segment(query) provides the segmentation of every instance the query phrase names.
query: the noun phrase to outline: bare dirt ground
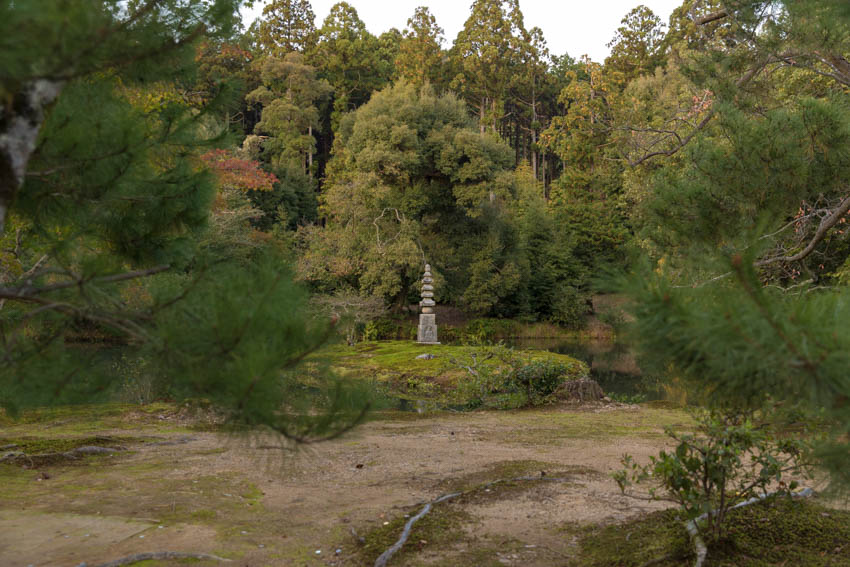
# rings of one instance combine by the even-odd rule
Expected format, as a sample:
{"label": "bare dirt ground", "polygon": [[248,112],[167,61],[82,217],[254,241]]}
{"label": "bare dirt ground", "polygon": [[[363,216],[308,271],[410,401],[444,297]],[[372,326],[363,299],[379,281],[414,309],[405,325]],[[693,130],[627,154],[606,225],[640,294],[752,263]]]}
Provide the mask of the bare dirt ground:
{"label": "bare dirt ground", "polygon": [[[609,476],[625,452],[642,462],[666,444],[663,425],[690,423],[686,413],[677,410],[617,405],[578,408],[566,406],[527,411],[423,414],[386,413],[337,440],[289,449],[270,436],[241,437],[194,429],[167,412],[132,413],[84,427],[84,435],[122,435],[127,451],[34,468],[0,464],[0,564],[7,566],[93,566],[135,553],[169,551],[215,554],[233,562],[200,561],[198,565],[372,565],[384,543],[395,541],[404,519],[441,494],[461,490],[465,496],[435,507],[430,529],[426,521],[389,565],[571,565],[576,552],[576,527],[619,522],[660,506],[623,497]],[[68,435],[61,420],[55,426],[50,423],[3,428],[3,436]],[[518,477],[530,479],[496,484],[486,483]],[[163,561],[144,565],[177,565],[183,563]]]}

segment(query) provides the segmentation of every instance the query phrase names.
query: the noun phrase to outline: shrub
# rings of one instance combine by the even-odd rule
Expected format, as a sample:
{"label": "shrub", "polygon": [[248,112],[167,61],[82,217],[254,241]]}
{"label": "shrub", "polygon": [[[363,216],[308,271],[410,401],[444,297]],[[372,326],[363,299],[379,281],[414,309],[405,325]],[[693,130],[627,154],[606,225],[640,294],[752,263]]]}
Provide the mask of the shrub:
{"label": "shrub", "polygon": [[513,349],[500,344],[481,348],[461,360],[451,358],[450,363],[467,371],[470,376],[458,384],[458,392],[470,407],[493,407],[501,409],[510,409],[533,405],[540,405],[550,401],[555,390],[566,380],[569,370],[566,365],[549,361],[533,361],[516,353]]}
{"label": "shrub", "polygon": [[516,324],[513,320],[501,319],[484,318],[471,320],[464,328],[460,330],[459,335],[462,342],[473,345],[483,345],[493,343],[500,339],[512,337],[516,331]]}
{"label": "shrub", "polygon": [[363,335],[364,340],[368,341],[383,340],[416,339],[416,327],[411,326],[409,322],[386,317],[383,317],[367,322],[364,328]]}
{"label": "shrub", "polygon": [[556,363],[549,361],[534,361],[520,367],[513,372],[510,378],[513,386],[524,388],[530,405],[538,405],[545,402],[565,380],[568,370],[564,364]]}
{"label": "shrub", "polygon": [[796,481],[786,483],[784,475],[795,472],[806,472],[802,457],[805,446],[802,441],[779,436],[774,425],[764,422],[755,424],[752,412],[700,410],[694,413],[697,420],[697,432],[690,434],[678,434],[669,427],[664,430],[678,444],[673,452],[661,451],[657,457],[650,457],[650,463],[642,466],[635,463],[630,455],[625,455],[622,461],[624,469],[612,474],[624,494],[633,484],[650,483],[649,496],[655,499],[667,499],[676,502],[685,516],[692,520],[704,515],[704,523],[696,525],[702,534],[716,540],[723,538],[728,511],[737,503],[758,495],[765,495],[771,487],[789,491],[796,488]]}

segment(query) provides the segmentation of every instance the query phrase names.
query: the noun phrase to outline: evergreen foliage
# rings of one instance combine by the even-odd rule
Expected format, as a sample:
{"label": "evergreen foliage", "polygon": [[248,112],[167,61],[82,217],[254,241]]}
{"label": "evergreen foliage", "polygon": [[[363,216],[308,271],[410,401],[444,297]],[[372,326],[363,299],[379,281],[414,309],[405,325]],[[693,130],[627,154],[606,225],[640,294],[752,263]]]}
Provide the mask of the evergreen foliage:
{"label": "evergreen foliage", "polygon": [[[644,355],[644,365],[689,382],[711,405],[731,411],[772,403],[794,408],[809,420],[824,417],[828,433],[815,450],[836,484],[847,488],[850,381],[845,370],[847,334],[842,330],[847,291],[837,270],[848,258],[844,222],[850,203],[845,192],[848,150],[845,91],[848,81],[839,53],[847,53],[848,12],[836,3],[787,3],[741,2],[731,11],[722,11],[696,18],[690,34],[705,34],[700,41],[680,39],[684,79],[707,94],[683,110],[691,115],[689,136],[664,134],[653,142],[663,152],[645,152],[639,160],[652,185],[640,204],[640,223],[651,260],[629,286],[635,298],[636,338]],[[669,163],[650,161],[673,155]]]}
{"label": "evergreen foliage", "polygon": [[266,54],[281,58],[292,52],[306,52],[315,45],[317,31],[315,25],[315,15],[309,0],[273,0],[265,5],[263,9],[263,17],[259,26],[259,40],[262,51]]}
{"label": "evergreen foliage", "polygon": [[[110,352],[102,343],[113,344],[146,369],[162,397],[208,400],[234,424],[263,425],[301,440],[338,433],[358,420],[365,404],[318,375],[308,384],[290,372],[294,365],[326,339],[329,325],[304,316],[305,293],[295,286],[279,252],[252,233],[247,220],[258,216],[239,190],[267,191],[275,178],[257,169],[257,163],[209,150],[227,140],[227,88],[199,99],[194,96],[197,45],[204,35],[211,41],[230,39],[236,6],[232,1],[190,2],[161,0],[142,3],[106,2],[65,2],[38,7],[28,3],[2,7],[7,64],[2,85],[4,96],[19,102],[5,109],[0,126],[2,168],[0,212],[9,222],[0,238],[5,252],[0,275],[0,405],[10,412],[32,405],[85,402],[108,398],[117,388]],[[54,37],[60,48],[38,38]],[[25,143],[29,134],[37,135],[30,147]],[[305,396],[308,386],[321,396]]]}
{"label": "evergreen foliage", "polygon": [[[298,412],[291,383],[272,371],[310,349],[327,328],[307,322],[283,259],[295,260],[297,274],[334,309],[358,304],[357,326],[389,304],[399,312],[417,300],[416,287],[425,259],[433,264],[438,300],[477,315],[547,320],[577,328],[587,311],[591,277],[612,266],[633,269],[637,338],[646,368],[693,386],[699,399],[726,410],[781,402],[826,419],[830,438],[819,450],[837,479],[846,479],[848,419],[842,319],[850,270],[847,89],[850,84],[850,8],[839,0],[817,2],[685,0],[665,25],[644,5],[626,14],[603,63],[550,55],[541,29],[527,29],[517,1],[475,0],[452,49],[442,49],[442,29],[426,8],[417,8],[405,30],[371,34],[351,4],[338,2],[318,30],[308,1],[268,2],[259,22],[239,34],[234,0],[91,1],[46,3],[18,2],[0,7],[0,93],[6,102],[0,124],[0,280],[5,407],[107,394],[107,378],[96,355],[62,346],[77,340],[112,341],[136,349],[171,395],[212,397],[236,422],[268,424],[290,433],[274,405]],[[193,337],[169,335],[194,309],[198,331]],[[268,339],[274,315],[295,340]],[[207,379],[197,371],[203,342],[209,346]],[[252,305],[273,300],[279,305],[247,319]],[[224,294],[231,280],[239,285],[239,299]],[[240,332],[259,344],[241,345]],[[237,311],[230,327],[223,314]]]}
{"label": "evergreen foliage", "polygon": [[441,47],[444,31],[437,23],[435,18],[424,5],[416,9],[414,14],[407,22],[407,28],[403,33],[403,38],[400,43],[398,55],[395,61],[395,65],[398,78],[418,88],[429,82],[435,89],[439,89],[443,82],[443,55]]}

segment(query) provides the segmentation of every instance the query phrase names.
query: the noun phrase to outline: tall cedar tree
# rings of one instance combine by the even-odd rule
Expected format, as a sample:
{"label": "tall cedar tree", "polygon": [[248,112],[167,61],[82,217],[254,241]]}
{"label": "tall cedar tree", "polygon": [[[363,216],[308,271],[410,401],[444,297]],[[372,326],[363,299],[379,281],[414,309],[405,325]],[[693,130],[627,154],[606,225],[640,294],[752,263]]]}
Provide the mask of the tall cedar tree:
{"label": "tall cedar tree", "polygon": [[259,27],[259,43],[263,54],[275,56],[281,58],[287,54],[294,51],[305,53],[315,45],[317,31],[315,25],[315,17],[309,0],[271,0],[263,9]]}
{"label": "tall cedar tree", "polygon": [[397,76],[401,79],[419,88],[427,82],[439,90],[443,86],[443,54],[441,46],[444,30],[437,24],[436,19],[429,11],[427,7],[417,7],[414,14],[407,22],[407,27],[404,31],[398,55],[395,61]]}
{"label": "tall cedar tree", "polygon": [[482,133],[487,129],[497,134],[499,122],[503,115],[508,86],[517,67],[520,39],[524,31],[523,20],[517,0],[474,0],[470,15],[456,39],[452,51],[458,71],[452,82],[452,87],[458,91],[478,114],[479,128]]}

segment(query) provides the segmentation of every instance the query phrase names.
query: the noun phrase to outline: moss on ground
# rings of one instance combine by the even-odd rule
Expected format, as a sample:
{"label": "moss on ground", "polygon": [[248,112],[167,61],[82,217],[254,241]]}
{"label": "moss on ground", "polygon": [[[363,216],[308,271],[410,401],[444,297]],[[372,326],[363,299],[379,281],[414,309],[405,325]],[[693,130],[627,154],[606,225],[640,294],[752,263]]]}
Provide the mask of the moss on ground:
{"label": "moss on ground", "polygon": [[511,460],[493,463],[484,469],[461,476],[445,480],[438,485],[443,492],[467,492],[463,499],[467,501],[476,501],[484,499],[481,493],[485,489],[489,491],[485,499],[502,498],[511,496],[534,487],[533,480],[514,480],[523,477],[528,477],[546,482],[554,478],[569,478],[581,475],[594,474],[601,474],[591,468],[577,466],[567,467],[555,463],[532,460]]}
{"label": "moss on ground", "polygon": [[103,435],[104,431],[116,432],[131,430],[137,430],[141,427],[152,433],[165,433],[188,432],[195,421],[182,418],[187,409],[168,403],[156,403],[145,405],[138,405],[110,403],[104,404],[78,405],[31,409],[12,417],[0,411],[0,424],[4,437],[44,437],[48,438],[71,437],[81,437]]}
{"label": "moss on ground", "polygon": [[5,450],[21,451],[27,455],[35,455],[66,452],[81,447],[87,446],[110,447],[114,448],[130,444],[144,442],[145,438],[121,436],[48,437],[44,436],[34,436],[12,437],[0,436],[0,447],[9,447]]}
{"label": "moss on ground", "polygon": [[850,566],[850,511],[842,511],[826,508],[813,502],[781,498],[770,504],[746,507],[736,511],[731,521],[728,539],[712,547],[708,567],[764,567],[776,565],[817,566]]}
{"label": "moss on ground", "polygon": [[[464,505],[515,497],[555,478],[599,473],[584,467],[574,467],[567,469],[554,463],[532,460],[514,460],[494,463],[484,469],[444,481],[439,486],[442,493],[464,492],[461,496],[435,505],[427,515],[414,524],[407,542],[394,556],[393,563],[405,564],[404,558],[415,563],[424,557],[424,563],[430,565],[503,565],[505,554],[523,550],[523,544],[517,540],[483,541],[477,537],[471,538],[468,529],[476,520],[464,510]],[[359,550],[359,560],[365,565],[371,565],[381,554],[398,540],[407,521],[425,506],[421,504],[405,510],[405,514],[389,521],[364,535],[365,542]],[[436,549],[440,551],[438,558],[430,557]],[[537,477],[527,480],[515,480],[519,477]]]}
{"label": "moss on ground", "polygon": [[[334,367],[352,371],[370,371],[387,372],[393,374],[409,374],[425,377],[438,377],[454,367],[448,363],[449,359],[467,356],[478,351],[482,347],[470,346],[440,345],[422,345],[409,341],[360,342],[353,347],[342,345],[333,345],[322,350],[317,356],[330,360]],[[584,375],[588,372],[585,364],[569,356],[542,350],[528,350],[520,352],[534,361],[542,360],[562,363],[568,366],[578,375]],[[418,359],[415,357],[425,353],[435,355],[431,360]]]}
{"label": "moss on ground", "polygon": [[[850,512],[830,509],[812,501],[780,498],[730,512],[728,537],[723,541],[710,544],[706,567],[763,567],[784,566],[807,567],[850,566]],[[628,523],[603,527],[591,526],[580,528],[568,525],[564,531],[578,536],[580,552],[571,565],[593,567],[637,567],[655,559],[665,558],[653,564],[662,567],[673,567],[693,561],[692,548],[681,519],[675,511],[667,510],[648,515]]]}
{"label": "moss on ground", "polygon": [[[387,405],[400,402],[413,402],[409,409],[432,410],[440,406],[462,406],[469,401],[456,391],[458,382],[469,378],[468,372],[450,361],[468,359],[472,353],[479,352],[482,347],[445,345],[420,345],[411,341],[362,342],[352,347],[336,345],[325,348],[310,359],[310,364],[331,366],[337,374],[347,378],[368,380],[374,382],[377,389],[388,396]],[[588,371],[586,364],[570,356],[539,350],[521,350],[517,353],[530,362],[543,361],[563,364],[568,370],[568,379],[587,377]],[[492,370],[498,369],[503,363],[494,358],[484,362],[484,366]],[[429,360],[415,358],[426,353],[435,356]]]}
{"label": "moss on ground", "polygon": [[[403,557],[436,547],[441,548],[461,540],[464,536],[462,526],[471,520],[471,516],[455,503],[447,502],[433,506],[430,512],[413,525],[408,540],[393,557],[393,563],[398,563]],[[360,558],[364,564],[372,565],[378,557],[398,540],[407,521],[421,510],[423,505],[408,509],[406,514],[396,517],[364,535],[364,542],[359,551]]]}
{"label": "moss on ground", "polygon": [[692,417],[684,410],[663,409],[642,407],[633,410],[615,409],[609,410],[593,406],[578,407],[573,411],[532,411],[520,410],[511,412],[511,422],[516,426],[492,433],[506,443],[525,445],[556,445],[568,439],[602,440],[617,437],[633,437],[665,439],[664,427],[669,426],[685,431],[694,425]]}

